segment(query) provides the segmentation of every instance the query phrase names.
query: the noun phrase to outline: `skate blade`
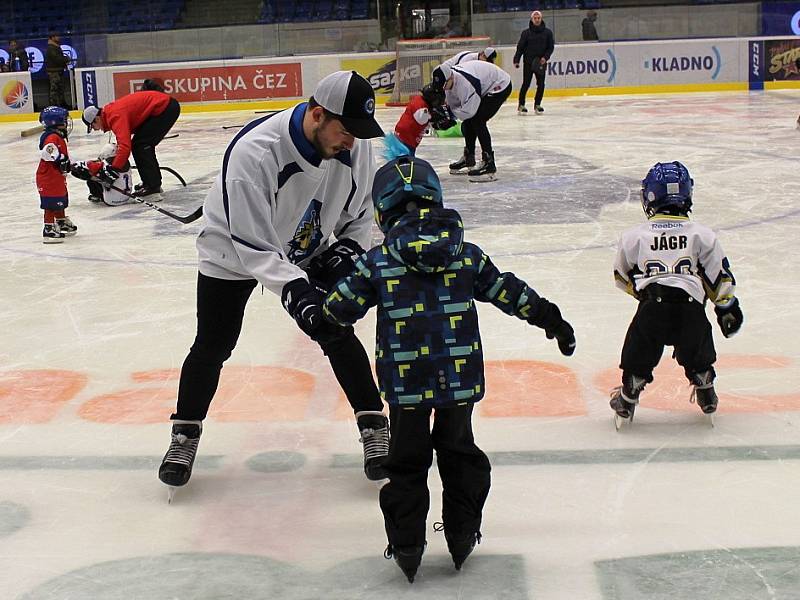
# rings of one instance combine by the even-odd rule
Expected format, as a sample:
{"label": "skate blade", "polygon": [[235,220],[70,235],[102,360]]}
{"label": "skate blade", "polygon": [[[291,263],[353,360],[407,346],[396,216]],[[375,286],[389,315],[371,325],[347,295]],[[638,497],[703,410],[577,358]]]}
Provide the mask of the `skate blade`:
{"label": "skate blade", "polygon": [[616,413],[614,413],[614,423],[615,429],[618,433],[623,427],[628,427],[632,424],[634,416],[634,412],[633,410],[628,418],[622,417]]}
{"label": "skate blade", "polygon": [[483,183],[492,182],[497,180],[496,176],[492,174],[488,174],[486,175],[474,176],[470,176],[469,179],[470,182],[479,183]]}
{"label": "skate blade", "polygon": [[460,176],[468,175],[468,171],[467,169],[461,170],[455,170],[451,169],[450,172],[451,175],[462,175]]}
{"label": "skate blade", "polygon": [[177,487],[173,486],[168,486],[168,504],[172,504],[175,494]]}

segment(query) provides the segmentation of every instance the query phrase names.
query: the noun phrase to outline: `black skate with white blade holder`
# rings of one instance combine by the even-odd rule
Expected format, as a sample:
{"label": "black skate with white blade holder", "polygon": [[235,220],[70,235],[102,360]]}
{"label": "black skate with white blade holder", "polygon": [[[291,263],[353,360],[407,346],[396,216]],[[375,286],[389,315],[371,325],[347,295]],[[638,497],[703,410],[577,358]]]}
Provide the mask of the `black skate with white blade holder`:
{"label": "black skate with white blade holder", "polygon": [[168,504],[172,502],[176,489],[187,484],[191,476],[193,466],[196,456],[202,429],[202,421],[195,421],[173,420],[170,445],[162,461],[159,471],[159,479],[168,486]]}
{"label": "black skate with white blade holder", "polygon": [[449,165],[450,173],[452,175],[466,175],[470,170],[475,168],[476,164],[474,151],[470,152],[465,147],[462,157]]}
{"label": "black skate with white blade holder", "polygon": [[482,151],[482,163],[475,168],[468,171],[468,177],[470,182],[479,183],[495,181],[497,179],[496,172],[497,171],[494,160],[494,155],[493,151]]}
{"label": "black skate with white blade holder", "polygon": [[612,390],[609,404],[614,411],[614,422],[615,430],[619,431],[625,424],[632,424],[636,407],[638,403],[634,403],[630,402],[623,397],[622,388],[621,386]]}

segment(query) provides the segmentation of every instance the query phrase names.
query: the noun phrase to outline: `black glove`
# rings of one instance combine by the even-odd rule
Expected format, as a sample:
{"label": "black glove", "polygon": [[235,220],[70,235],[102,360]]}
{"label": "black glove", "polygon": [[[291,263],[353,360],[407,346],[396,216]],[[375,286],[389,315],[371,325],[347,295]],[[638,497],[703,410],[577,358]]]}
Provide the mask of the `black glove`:
{"label": "black glove", "polygon": [[105,164],[102,169],[98,172],[96,177],[104,184],[113,185],[119,177],[119,171],[109,164]]}
{"label": "black glove", "polygon": [[322,306],[325,296],[325,291],[303,279],[299,278],[286,284],[282,291],[281,301],[285,309],[295,320],[302,331],[310,336],[323,324]]}
{"label": "black glove", "polygon": [[312,259],[306,270],[310,278],[319,281],[330,289],[336,282],[352,273],[355,267],[355,262],[359,256],[365,252],[358,243],[351,239],[342,239],[337,241],[317,256]]}
{"label": "black glove", "polygon": [[557,341],[559,349],[563,356],[570,356],[574,353],[576,346],[576,340],[574,335],[574,331],[570,324],[563,319],[560,324],[554,329],[550,330],[546,330],[546,336],[549,340],[555,338]]}
{"label": "black glove", "polygon": [[429,109],[431,116],[431,126],[436,130],[446,130],[456,125],[456,120],[450,108],[446,105],[434,107]]}
{"label": "black glove", "polygon": [[724,337],[729,338],[736,334],[742,326],[743,320],[743,314],[739,305],[738,299],[734,298],[734,300],[729,306],[725,307],[715,306],[714,310],[717,316],[717,321]]}
{"label": "black glove", "polygon": [[73,176],[77,178],[82,180],[87,181],[91,180],[92,176],[90,171],[85,162],[79,162],[71,165],[70,171]]}

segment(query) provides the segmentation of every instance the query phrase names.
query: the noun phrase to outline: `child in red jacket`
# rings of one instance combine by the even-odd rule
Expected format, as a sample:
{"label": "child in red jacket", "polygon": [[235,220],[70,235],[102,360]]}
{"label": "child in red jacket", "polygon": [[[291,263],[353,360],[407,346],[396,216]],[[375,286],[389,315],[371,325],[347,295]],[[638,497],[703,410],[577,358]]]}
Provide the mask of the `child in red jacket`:
{"label": "child in red jacket", "polygon": [[385,151],[385,159],[390,160],[405,155],[413,156],[424,135],[426,129],[430,126],[436,129],[447,129],[456,124],[449,109],[444,103],[444,92],[429,84],[422,88],[421,93],[411,98],[395,127],[394,132],[386,135],[384,139]]}
{"label": "child in red jacket", "polygon": [[66,109],[55,106],[48,106],[41,112],[39,120],[46,128],[39,140],[40,160],[36,175],[36,182],[40,200],[40,206],[44,211],[43,243],[62,243],[66,236],[74,236],[77,232],[77,226],[64,214],[69,202],[65,175],[70,171],[70,162],[67,149],[67,138],[70,130],[71,120]]}

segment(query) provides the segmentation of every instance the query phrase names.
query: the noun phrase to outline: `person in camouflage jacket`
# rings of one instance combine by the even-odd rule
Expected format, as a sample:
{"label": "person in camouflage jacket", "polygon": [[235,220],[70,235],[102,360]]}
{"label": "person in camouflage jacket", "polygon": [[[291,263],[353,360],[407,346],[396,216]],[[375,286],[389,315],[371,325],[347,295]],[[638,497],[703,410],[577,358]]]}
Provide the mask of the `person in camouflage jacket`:
{"label": "person in camouflage jacket", "polygon": [[[442,190],[436,173],[425,160],[404,155],[389,162],[376,172],[372,193],[376,219],[386,236],[384,242],[357,259],[354,273],[338,282],[326,298],[323,313],[327,320],[340,325],[351,325],[377,305],[376,371],[382,396],[390,407],[390,450],[385,466],[390,480],[379,493],[389,544],[386,557],[394,557],[412,582],[425,547],[425,521],[429,506],[427,475],[435,449],[443,485],[443,529],[457,570],[480,539],[481,512],[490,488],[490,464],[485,454],[475,445],[471,423],[472,408],[485,394],[483,356],[475,301],[490,302],[504,312],[544,329],[548,337],[557,339],[562,354],[571,355],[576,345],[572,327],[563,319],[557,306],[539,295],[512,273],[501,273],[479,246],[464,241],[464,228],[458,212],[442,207]],[[435,411],[432,431],[429,416]]]}

